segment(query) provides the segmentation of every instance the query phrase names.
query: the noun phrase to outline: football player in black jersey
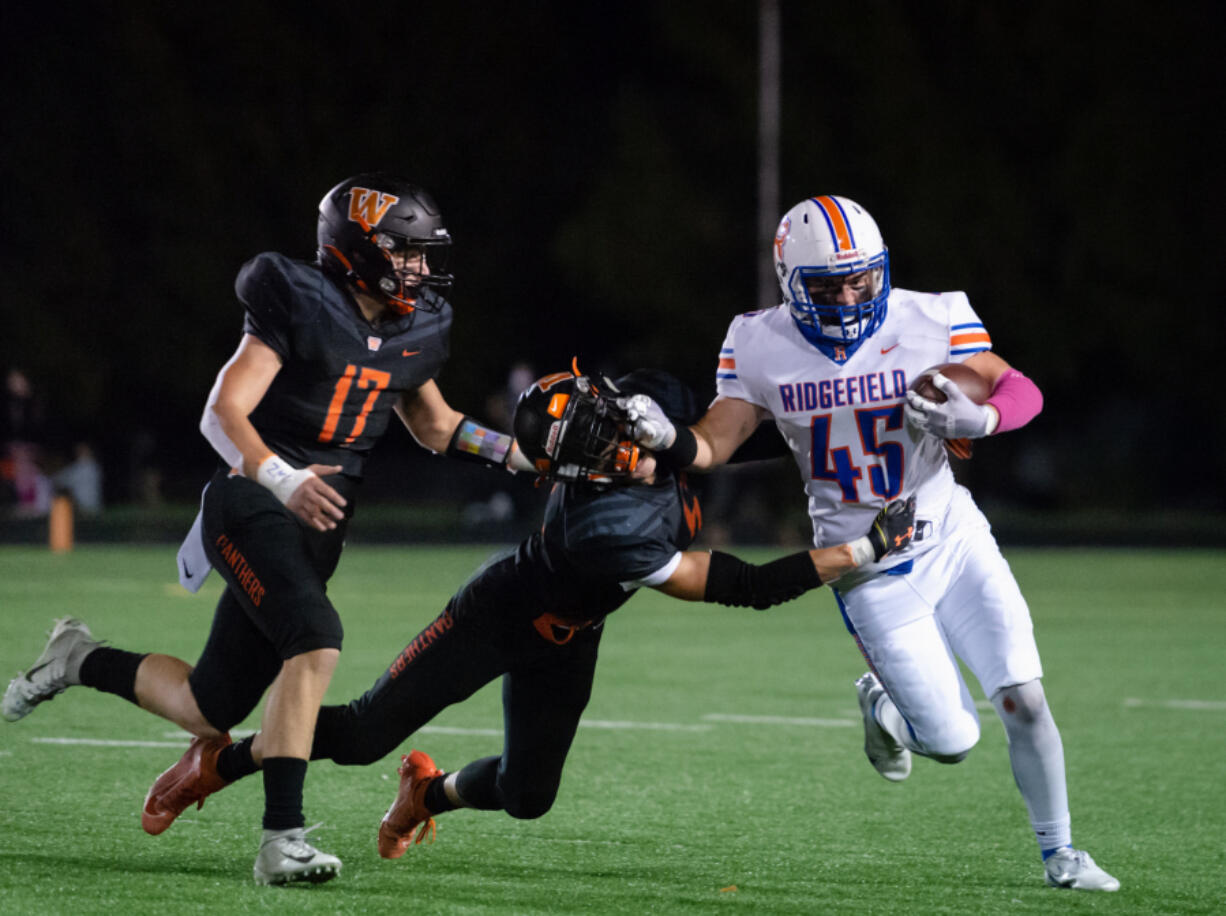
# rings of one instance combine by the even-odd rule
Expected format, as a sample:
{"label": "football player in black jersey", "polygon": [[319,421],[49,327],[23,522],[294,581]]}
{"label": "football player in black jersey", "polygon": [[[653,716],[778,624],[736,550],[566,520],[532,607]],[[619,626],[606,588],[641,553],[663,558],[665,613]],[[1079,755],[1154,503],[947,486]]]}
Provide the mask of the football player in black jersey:
{"label": "football player in black jersey", "polygon": [[[725,553],[687,550],[702,525],[699,505],[683,473],[652,472],[653,457],[640,457],[629,437],[626,414],[616,404],[618,393],[647,393],[677,418],[698,416],[693,396],[680,382],[664,373],[639,370],[611,383],[567,372],[539,378],[519,399],[514,422],[516,439],[540,476],[556,483],[549,497],[543,526],[510,552],[486,565],[452,598],[441,615],[413,639],[364,695],[348,704],[321,709],[311,757],[351,765],[370,764],[382,758],[443,710],[501,675],[506,735],[503,751],[444,775],[421,750],[402,757],[400,794],[379,825],[378,847],[381,857],[397,858],[434,828],[433,816],[458,807],[504,811],[516,818],[538,818],[552,806],[573,737],[589,697],[605,618],[645,585],[680,599],[764,608],[786,601],[911,542],[914,503],[898,501],[881,511],[867,535],[848,545],[803,551],[757,567]],[[269,755],[263,734],[243,739],[250,773]]]}
{"label": "football player in black jersey", "polygon": [[453,280],[444,265],[451,238],[431,194],[401,178],[366,173],[339,183],[319,203],[317,261],[307,263],[270,252],[257,255],[239,271],[235,290],[245,309],[244,332],[236,352],[219,373],[204,410],[200,429],[222,459],[204,492],[201,512],[179,555],[180,580],[194,592],[212,567],[227,581],[205,648],[196,666],[169,656],[100,648],[80,620],[59,621],[42,659],[9,686],[4,699],[5,718],[19,718],[72,683],[81,683],[118,694],[182,726],[197,737],[181,761],[156,780],[145,801],[141,824],[151,834],[161,833],[185,807],[203,800],[197,793],[202,758],[225,773],[235,753],[227,731],[247,716],[268,691],[263,719],[265,806],[263,839],[254,870],[260,884],[327,880],[339,872],[340,860],[316,849],[305,840],[302,793],[317,713],[342,647],[342,622],[326,594],[326,584],[337,565],[365,460],[395,412],[420,444],[435,452],[500,466],[516,460],[511,436],[488,429],[447,405],[435,381],[447,356],[452,307],[444,297]]}

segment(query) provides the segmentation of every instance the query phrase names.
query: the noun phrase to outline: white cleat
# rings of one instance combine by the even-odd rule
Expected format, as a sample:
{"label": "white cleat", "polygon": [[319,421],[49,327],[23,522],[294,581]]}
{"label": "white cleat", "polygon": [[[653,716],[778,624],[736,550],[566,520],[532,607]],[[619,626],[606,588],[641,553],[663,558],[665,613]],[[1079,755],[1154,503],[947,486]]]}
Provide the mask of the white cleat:
{"label": "white cleat", "polygon": [[56,620],[43,653],[24,674],[20,674],[9,683],[0,706],[4,718],[9,721],[16,721],[26,716],[39,704],[53,698],[70,686],[80,684],[79,678],[81,663],[87,655],[101,644],[92,638],[89,627],[76,618],[67,617]]}
{"label": "white cleat", "polygon": [[339,876],[342,862],[336,857],[316,849],[304,838],[309,829],[295,828],[284,830],[264,830],[261,846],[254,864],[254,878],[256,883],[264,885],[281,885],[298,882],[322,883]]}
{"label": "white cleat", "polygon": [[1069,847],[1064,847],[1051,855],[1044,861],[1046,882],[1051,887],[1112,892],[1119,890],[1120,885],[1119,880],[1107,873],[1097,865],[1087,852]]}
{"label": "white cleat", "polygon": [[877,701],[886,691],[872,672],[867,672],[855,682],[865,730],[865,752],[870,762],[880,775],[889,781],[898,782],[905,780],[911,772],[911,752],[891,736],[879,723],[873,714]]}

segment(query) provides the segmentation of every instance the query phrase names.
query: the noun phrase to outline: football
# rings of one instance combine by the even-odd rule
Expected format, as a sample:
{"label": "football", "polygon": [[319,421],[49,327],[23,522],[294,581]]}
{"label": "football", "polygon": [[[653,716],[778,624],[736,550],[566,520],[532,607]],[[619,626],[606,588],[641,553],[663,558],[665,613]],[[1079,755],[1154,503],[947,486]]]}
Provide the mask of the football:
{"label": "football", "polygon": [[964,394],[977,404],[983,404],[991,394],[987,381],[973,369],[962,363],[947,363],[930,367],[919,374],[911,384],[911,388],[924,398],[939,403],[946,401],[946,395],[932,382],[932,376],[938,372],[955,383]]}

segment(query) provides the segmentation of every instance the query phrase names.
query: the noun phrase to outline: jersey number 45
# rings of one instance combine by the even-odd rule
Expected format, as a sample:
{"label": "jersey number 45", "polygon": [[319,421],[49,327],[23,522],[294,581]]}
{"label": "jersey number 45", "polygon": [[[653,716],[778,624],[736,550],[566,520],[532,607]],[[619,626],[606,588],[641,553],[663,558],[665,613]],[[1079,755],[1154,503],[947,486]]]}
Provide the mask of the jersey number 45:
{"label": "jersey number 45", "polygon": [[855,462],[854,455],[858,454],[867,466],[869,487],[873,496],[891,500],[901,492],[905,451],[898,441],[879,441],[878,432],[898,430],[903,427],[903,409],[901,403],[891,406],[859,409],[855,413],[861,448],[854,454],[852,445],[831,447],[830,436],[832,418],[830,414],[818,414],[811,417],[811,472],[814,479],[833,481],[840,486],[843,502],[860,502],[859,486],[863,475],[863,467]]}

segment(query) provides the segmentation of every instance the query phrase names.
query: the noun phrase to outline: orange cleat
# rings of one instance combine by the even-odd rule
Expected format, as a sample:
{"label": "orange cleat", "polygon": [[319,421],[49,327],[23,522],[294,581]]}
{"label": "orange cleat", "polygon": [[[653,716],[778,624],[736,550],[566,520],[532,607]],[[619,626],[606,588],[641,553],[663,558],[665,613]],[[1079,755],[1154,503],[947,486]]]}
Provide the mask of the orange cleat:
{"label": "orange cleat", "polygon": [[[401,858],[410,844],[432,843],[435,837],[436,825],[431,813],[425,806],[424,797],[428,785],[442,773],[426,753],[415,750],[402,758],[402,763],[398,770],[401,778],[397,798],[382,819],[378,834],[378,852],[381,857],[389,859]],[[420,826],[415,839],[412,833]]]}
{"label": "orange cleat", "polygon": [[143,830],[152,835],[158,835],[167,829],[181,813],[193,804],[201,808],[207,796],[225,787],[228,783],[221,778],[217,770],[217,758],[222,749],[232,743],[228,733],[216,738],[193,738],[188,749],[180,759],[156,779],[146,796],[141,818]]}

